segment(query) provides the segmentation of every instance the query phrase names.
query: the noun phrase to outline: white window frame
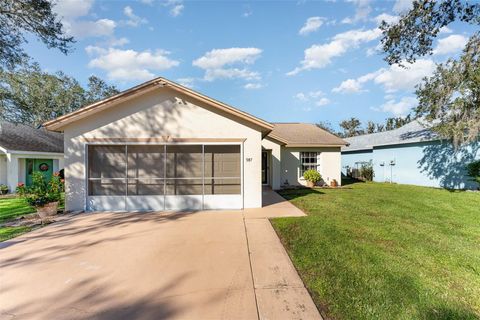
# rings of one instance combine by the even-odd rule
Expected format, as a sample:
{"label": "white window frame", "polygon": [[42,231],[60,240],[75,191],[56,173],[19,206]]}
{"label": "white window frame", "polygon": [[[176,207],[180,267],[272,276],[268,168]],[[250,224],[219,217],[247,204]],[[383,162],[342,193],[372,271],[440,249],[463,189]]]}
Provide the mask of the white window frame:
{"label": "white window frame", "polygon": [[[301,151],[299,154],[299,159],[300,163],[299,168],[299,179],[300,179],[304,180],[303,175],[306,170],[313,169],[319,172],[320,160],[320,152],[314,151]],[[304,162],[304,158],[305,160],[307,158],[311,159],[315,158],[315,162]],[[304,170],[303,169],[304,165],[310,167]],[[304,155],[307,154],[309,155]]]}

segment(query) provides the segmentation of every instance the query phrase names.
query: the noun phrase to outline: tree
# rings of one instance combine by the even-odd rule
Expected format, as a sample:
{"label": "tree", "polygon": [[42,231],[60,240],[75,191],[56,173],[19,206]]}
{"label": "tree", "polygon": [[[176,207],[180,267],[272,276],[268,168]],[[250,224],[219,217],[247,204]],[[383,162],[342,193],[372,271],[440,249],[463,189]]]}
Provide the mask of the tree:
{"label": "tree", "polygon": [[377,125],[372,121],[368,121],[366,129],[366,133],[369,134],[375,133],[376,131]]}
{"label": "tree", "polygon": [[343,121],[339,124],[340,126],[344,131],[342,135],[344,137],[351,137],[363,134],[363,130],[360,129],[361,123],[357,118],[352,117],[352,118]]}
{"label": "tree", "polygon": [[105,81],[93,75],[88,78],[88,86],[87,84],[88,89],[86,93],[86,97],[85,104],[89,104],[117,94],[119,92],[116,87],[112,85],[108,85]]}
{"label": "tree", "polygon": [[337,134],[333,128],[330,122],[326,121],[321,121],[317,123],[316,126],[328,132],[333,134]]}
{"label": "tree", "polygon": [[14,71],[10,71],[0,70],[0,119],[11,122],[37,126],[49,120],[73,111],[84,105],[118,92],[115,87],[107,85],[104,81],[93,76],[89,80],[88,91],[82,87],[77,80],[60,72],[54,74],[50,74],[41,70],[38,64],[33,65]]}
{"label": "tree", "polygon": [[2,0],[0,3],[0,69],[5,68],[12,69],[18,65],[28,60],[28,56],[21,46],[27,42],[26,33],[32,34],[42,41],[49,48],[56,48],[66,55],[71,49],[70,45],[74,42],[72,37],[65,36],[62,24],[55,13],[52,10],[52,5],[51,1],[43,0]]}
{"label": "tree", "polygon": [[445,63],[439,64],[432,77],[424,80],[423,84],[417,87],[416,93],[419,99],[419,103],[416,109],[416,114],[422,117],[433,124],[434,129],[442,136],[452,139],[455,146],[474,141],[479,138],[480,132],[480,38],[477,36],[471,39],[459,60],[450,59]]}
{"label": "tree", "polygon": [[[433,130],[445,138],[452,139],[455,145],[475,141],[479,134],[479,123],[478,80],[480,71],[478,63],[479,38],[480,33],[476,32],[470,39],[459,60],[450,59],[447,63],[440,64],[432,77],[424,79],[423,84],[417,87],[417,96],[419,100],[419,105],[415,113],[415,117],[424,117],[430,124]],[[397,23],[389,24],[383,21],[380,27],[383,32],[382,45],[386,55],[385,60],[390,64],[402,64],[415,62],[417,58],[433,53],[433,41],[439,33],[441,28],[446,26],[455,21],[459,21],[475,25],[480,25],[480,2],[470,3],[466,1],[458,0],[435,1],[431,0],[415,0],[412,5],[412,9],[402,15]],[[441,87],[435,88],[435,84]]]}

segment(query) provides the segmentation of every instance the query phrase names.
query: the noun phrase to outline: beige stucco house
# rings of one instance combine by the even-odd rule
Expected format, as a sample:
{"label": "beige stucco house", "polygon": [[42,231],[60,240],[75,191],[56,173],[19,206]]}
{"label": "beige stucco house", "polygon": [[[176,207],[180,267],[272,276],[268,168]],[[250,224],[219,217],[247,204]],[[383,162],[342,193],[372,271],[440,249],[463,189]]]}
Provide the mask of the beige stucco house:
{"label": "beige stucco house", "polygon": [[6,122],[0,122],[0,185],[7,185],[10,193],[15,192],[18,183],[31,184],[32,174],[37,171],[42,173],[48,178],[55,172],[60,171],[63,167],[64,158],[63,151],[64,140],[62,134],[48,131],[43,128],[34,128],[25,125]]}
{"label": "beige stucco house", "polygon": [[47,129],[64,133],[66,196],[66,210],[111,210],[124,211],[225,209],[257,208],[262,206],[262,187],[268,185],[275,189],[288,185],[297,185],[305,183],[301,176],[306,169],[317,168],[327,184],[334,179],[340,184],[340,148],[346,142],[313,125],[288,123],[270,123],[168,80],[161,78],[156,78],[111,97],[45,123]]}

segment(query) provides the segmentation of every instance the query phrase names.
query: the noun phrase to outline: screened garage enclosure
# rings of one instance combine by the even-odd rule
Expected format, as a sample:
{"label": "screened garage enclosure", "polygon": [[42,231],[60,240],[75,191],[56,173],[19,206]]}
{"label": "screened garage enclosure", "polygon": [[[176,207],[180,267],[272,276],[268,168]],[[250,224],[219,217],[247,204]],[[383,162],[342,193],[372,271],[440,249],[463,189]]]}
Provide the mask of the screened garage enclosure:
{"label": "screened garage enclosure", "polygon": [[242,144],[177,144],[88,144],[86,148],[87,156],[87,189],[86,206],[87,210],[112,211],[190,210],[215,209],[243,209]]}

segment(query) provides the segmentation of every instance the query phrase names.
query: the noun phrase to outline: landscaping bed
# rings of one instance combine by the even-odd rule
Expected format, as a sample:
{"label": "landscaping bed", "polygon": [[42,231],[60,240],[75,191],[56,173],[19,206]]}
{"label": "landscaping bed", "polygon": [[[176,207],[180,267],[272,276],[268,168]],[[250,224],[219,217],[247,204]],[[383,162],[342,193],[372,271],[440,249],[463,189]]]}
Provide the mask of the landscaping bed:
{"label": "landscaping bed", "polygon": [[480,319],[480,193],[451,191],[413,186],[375,183],[354,183],[339,189],[302,189],[281,191],[282,195],[307,213],[308,217],[272,219],[272,223],[318,307],[325,317],[339,319]]}

